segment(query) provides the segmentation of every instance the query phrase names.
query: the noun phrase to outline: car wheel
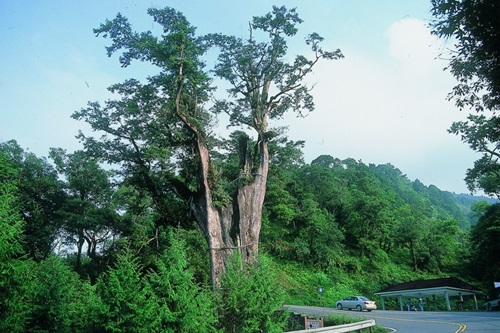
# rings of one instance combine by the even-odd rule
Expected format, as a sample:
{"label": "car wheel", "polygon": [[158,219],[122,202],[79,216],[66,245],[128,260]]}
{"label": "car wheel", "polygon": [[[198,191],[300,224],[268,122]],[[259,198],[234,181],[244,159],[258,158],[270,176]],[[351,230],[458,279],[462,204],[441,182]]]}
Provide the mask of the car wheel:
{"label": "car wheel", "polygon": [[362,311],[362,309],[360,305],[357,305],[356,308],[357,311]]}
{"label": "car wheel", "polygon": [[491,303],[490,305],[488,302],[487,306],[487,310],[489,311],[492,311]]}
{"label": "car wheel", "polygon": [[343,308],[342,304],[339,303],[337,306],[338,311],[339,310],[342,310]]}
{"label": "car wheel", "polygon": [[370,312],[373,310],[369,309],[366,311]]}

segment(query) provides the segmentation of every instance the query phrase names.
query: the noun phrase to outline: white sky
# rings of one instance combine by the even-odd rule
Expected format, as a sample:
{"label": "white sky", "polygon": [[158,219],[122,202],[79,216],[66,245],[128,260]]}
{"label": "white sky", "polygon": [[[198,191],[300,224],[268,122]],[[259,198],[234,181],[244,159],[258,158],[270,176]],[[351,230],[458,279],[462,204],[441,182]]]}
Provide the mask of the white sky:
{"label": "white sky", "polygon": [[50,147],[61,147],[70,151],[82,148],[74,137],[79,129],[88,130],[87,124],[72,120],[70,116],[89,102],[108,98],[107,87],[130,77],[145,77],[150,69],[135,62],[131,68],[121,69],[117,56],[108,59],[104,47],[110,41],[94,35],[92,31],[107,19],[113,19],[118,11],[128,17],[136,31],[160,29],[146,13],[147,8],[170,6],[184,13],[200,34],[216,32],[246,37],[248,24],[252,16],[265,14],[271,10],[273,4],[296,8],[304,22],[290,48],[290,55],[303,53],[302,42],[307,33],[317,32],[325,38],[324,49],[341,49],[345,56],[342,60],[322,63],[316,67],[310,81],[315,84],[314,91],[316,110],[303,120],[290,115],[285,119],[291,139],[307,141],[304,151],[307,163],[322,154],[344,159],[350,157],[368,164],[392,163],[412,180],[418,179],[426,185],[437,185],[440,189],[456,192],[467,192],[463,179],[466,171],[478,157],[457,137],[446,132],[452,122],[466,118],[446,97],[456,82],[450,74],[442,70],[448,62],[437,59],[445,44],[431,36],[427,26],[430,20],[430,0],[348,0],[273,1],[193,0],[149,1],[113,0],[93,1],[59,0],[32,1],[26,0],[0,0],[0,142],[14,139],[24,148],[40,156],[47,156]]}

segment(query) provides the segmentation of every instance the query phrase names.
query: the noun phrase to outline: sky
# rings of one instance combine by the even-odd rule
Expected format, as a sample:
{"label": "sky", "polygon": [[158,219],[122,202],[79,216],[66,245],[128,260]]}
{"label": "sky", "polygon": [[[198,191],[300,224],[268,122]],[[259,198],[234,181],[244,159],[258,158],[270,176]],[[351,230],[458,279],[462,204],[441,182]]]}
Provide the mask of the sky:
{"label": "sky", "polygon": [[[263,15],[271,11],[273,5],[295,8],[304,21],[290,45],[289,56],[307,53],[304,40],[308,33],[317,32],[324,38],[323,49],[341,49],[345,59],[319,62],[308,80],[316,105],[315,110],[303,119],[289,113],[279,124],[288,126],[289,139],[305,141],[304,156],[307,163],[321,155],[330,155],[339,159],[353,158],[367,164],[392,164],[412,181],[417,179],[427,186],[434,185],[443,190],[459,193],[468,193],[464,180],[466,170],[480,157],[456,136],[446,131],[453,122],[465,119],[467,112],[458,110],[446,97],[457,81],[444,69],[447,65],[445,53],[450,44],[431,35],[429,25],[432,19],[429,0],[296,0],[280,1],[256,0],[250,1],[208,0],[109,0],[93,1],[59,0],[0,0],[0,142],[15,139],[23,149],[39,156],[47,156],[50,147],[62,147],[70,152],[83,147],[74,136],[81,130],[90,135],[90,129],[85,123],[71,119],[72,113],[86,106],[89,101],[103,101],[111,97],[106,87],[133,77],[143,79],[154,73],[151,67],[138,63],[126,68],[120,66],[117,55],[108,57],[104,48],[110,41],[94,35],[93,30],[119,12],[128,18],[136,31],[162,32],[147,13],[148,8],[172,7],[183,13],[200,34],[217,32],[244,38],[248,36],[248,24],[252,17]],[[221,134],[226,132],[221,124]]]}

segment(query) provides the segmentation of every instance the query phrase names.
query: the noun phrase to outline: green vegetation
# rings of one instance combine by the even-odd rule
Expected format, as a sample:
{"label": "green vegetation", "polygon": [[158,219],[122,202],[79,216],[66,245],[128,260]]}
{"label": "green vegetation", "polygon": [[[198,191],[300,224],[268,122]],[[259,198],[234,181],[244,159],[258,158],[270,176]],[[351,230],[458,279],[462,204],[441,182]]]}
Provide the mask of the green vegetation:
{"label": "green vegetation", "polygon": [[[323,318],[323,323],[324,327],[331,326],[335,326],[349,324],[358,322],[361,320],[349,316],[332,314]],[[305,330],[304,319],[301,314],[292,314],[289,319],[286,326],[286,332],[291,331]],[[390,330],[376,324],[372,331],[374,333],[386,333],[390,332]],[[308,316],[309,318],[318,319],[318,318]]]}
{"label": "green vegetation", "polygon": [[[498,276],[496,256],[487,254],[498,244],[496,230],[498,206],[487,203],[484,198],[467,196],[474,214],[465,214],[463,197],[409,179],[392,165],[366,165],[351,159],[341,160],[328,156],[320,156],[310,164],[295,162],[299,148],[291,149],[271,168],[264,210],[260,261],[246,266],[238,255],[231,260],[219,288],[211,289],[209,263],[205,240],[192,226],[189,215],[175,215],[184,227],[154,227],[155,211],[148,208],[152,200],[143,194],[141,198],[129,184],[117,187],[102,185],[88,196],[75,196],[76,180],[70,169],[75,167],[92,170],[93,177],[81,178],[81,188],[87,188],[84,181],[111,174],[99,171],[94,163],[69,163],[60,174],[46,162],[47,184],[58,184],[54,191],[62,194],[56,215],[61,219],[55,236],[42,239],[41,248],[53,248],[55,253],[41,259],[32,251],[22,248],[26,241],[26,226],[34,221],[30,219],[33,200],[23,201],[26,196],[35,194],[31,188],[26,194],[20,186],[22,170],[34,164],[43,164],[44,160],[25,152],[13,141],[0,144],[1,170],[1,264],[2,314],[0,326],[7,331],[111,332],[127,330],[135,331],[210,332],[254,332],[257,327],[267,327],[268,332],[279,332],[286,322],[281,313],[274,311],[284,304],[311,305],[332,307],[337,300],[349,294],[364,294],[369,296],[390,284],[416,279],[443,276],[459,276],[480,287],[489,285],[491,278]],[[54,206],[53,202],[38,201],[38,205]],[[117,207],[114,214],[107,213],[110,207]],[[106,203],[98,201],[99,197],[110,198]],[[13,147],[18,154],[15,160],[11,154]],[[84,207],[79,216],[75,207]],[[40,213],[39,221],[49,221]],[[477,264],[485,274],[478,275]],[[87,245],[79,247],[82,237]],[[47,207],[35,207],[42,213]]]}
{"label": "green vegetation", "polygon": [[[358,322],[353,318],[348,316],[330,315],[331,316],[327,316],[324,320],[324,326],[333,326],[346,324]],[[390,330],[386,328],[376,325],[373,329],[373,333],[386,333],[390,332]]]}
{"label": "green vegetation", "polygon": [[[271,12],[263,16],[253,17],[249,24],[249,38],[219,34],[199,35],[183,14],[171,8],[149,9],[148,13],[163,32],[157,35],[149,31],[136,33],[128,19],[119,14],[93,31],[109,41],[108,57],[118,53],[122,67],[134,66],[136,60],[157,66],[159,71],[142,82],[137,79],[130,79],[109,88],[114,98],[103,103],[90,101],[87,107],[73,113],[73,118],[87,122],[95,132],[106,133],[98,139],[82,131],[78,136],[87,151],[92,157],[111,164],[122,178],[120,182],[129,184],[152,199],[150,205],[155,212],[154,226],[177,225],[183,220],[174,217],[178,209],[188,209],[210,247],[211,283],[218,285],[232,252],[224,249],[237,249],[246,264],[251,264],[258,256],[262,213],[270,161],[269,148],[280,131],[271,127],[274,120],[281,118],[288,112],[302,113],[314,110],[314,103],[305,79],[319,61],[340,59],[342,55],[339,50],[333,52],[325,51],[321,46],[323,38],[316,33],[309,34],[304,43],[309,50],[307,55],[298,55],[291,61],[287,45],[295,36],[302,21],[294,9],[273,6]],[[217,124],[216,116],[225,112],[229,117],[230,126],[248,130],[237,130],[227,139],[220,138],[213,129]],[[218,53],[211,70],[204,69],[208,50]],[[216,78],[229,86],[226,92],[213,93],[218,88],[211,86]],[[206,107],[211,98],[214,99],[212,107]]]}
{"label": "green vegetation", "polygon": [[[498,279],[499,204],[472,196],[457,195],[409,179],[392,164],[376,165],[322,155],[309,164],[302,161],[301,142],[288,141],[282,130],[268,128],[268,121],[282,116],[286,111],[312,110],[314,105],[303,79],[319,59],[340,59],[341,51],[325,52],[319,45],[323,38],[313,32],[306,41],[314,54],[311,60],[299,55],[292,64],[286,63],[286,39],[293,36],[300,21],[295,11],[275,7],[270,15],[254,18],[250,27],[268,35],[268,42],[257,42],[251,32],[248,40],[223,35],[195,36],[195,30],[181,14],[170,8],[148,12],[165,28],[160,40],[147,33],[133,33],[127,19],[119,15],[95,31],[112,39],[108,54],[126,49],[120,60],[125,67],[133,60],[149,61],[162,69],[145,84],[133,79],[109,88],[120,98],[103,104],[93,102],[73,116],[108,134],[99,140],[79,133],[85,150],[68,153],[62,149],[50,149],[50,161],[23,150],[14,140],[0,143],[0,326],[2,332],[258,332],[282,332],[288,320],[280,308],[284,304],[333,306],[335,301],[349,294],[370,295],[388,285],[416,279],[457,276],[481,288]],[[243,131],[234,131],[226,141],[212,136],[213,115],[202,107],[212,91],[201,57],[210,46],[221,49],[214,73],[231,84],[229,100],[216,101],[214,113],[227,112],[233,125],[247,125],[257,132],[255,140]],[[496,159],[487,173],[469,172],[471,189],[480,188],[496,194]],[[445,6],[446,1],[433,1],[434,6]],[[112,169],[102,167],[104,162],[111,163]]]}
{"label": "green vegetation", "polygon": [[474,166],[467,170],[466,183],[471,191],[481,190],[490,195],[500,195],[500,168],[498,146],[500,138],[498,132],[500,101],[500,51],[498,47],[498,41],[500,37],[500,22],[497,17],[500,8],[500,4],[497,0],[469,1],[441,0],[432,0],[432,12],[435,18],[433,23],[434,33],[440,37],[453,39],[454,46],[449,55],[450,62],[448,68],[457,80],[457,84],[449,95],[449,100],[454,100],[460,109],[473,111],[468,115],[467,120],[453,123],[448,132],[461,136],[462,141],[468,145],[473,150],[481,154],[481,158],[474,162]]}

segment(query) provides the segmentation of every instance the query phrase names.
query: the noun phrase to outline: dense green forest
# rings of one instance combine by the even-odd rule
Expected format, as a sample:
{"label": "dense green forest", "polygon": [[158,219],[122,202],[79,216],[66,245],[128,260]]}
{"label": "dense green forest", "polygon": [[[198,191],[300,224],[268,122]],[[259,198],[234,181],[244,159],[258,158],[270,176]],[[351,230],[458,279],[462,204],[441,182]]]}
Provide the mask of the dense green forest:
{"label": "dense green forest", "polygon": [[[331,305],[339,298],[352,293],[372,294],[390,284],[421,278],[457,276],[482,288],[489,284],[495,257],[484,257],[470,245],[484,237],[474,238],[471,228],[491,205],[480,197],[453,194],[408,178],[393,165],[368,165],[352,159],[340,160],[327,155],[321,156],[309,164],[302,162],[298,145],[272,153],[276,160],[270,172],[264,209],[261,242],[261,259],[245,280],[237,269],[223,280],[221,290],[214,295],[210,288],[210,272],[206,244],[184,205],[173,202],[171,218],[176,220],[175,226],[155,226],[156,213],[151,207],[151,198],[133,188],[130,184],[117,182],[116,175],[104,169],[82,152],[67,154],[60,150],[52,150],[48,159],[23,150],[15,141],[0,143],[1,227],[1,328],[20,332],[26,329],[63,332],[116,331],[124,327],[143,327],[144,332],[155,331],[154,327],[171,327],[173,331],[190,331],[189,324],[208,332],[217,327],[221,306],[231,319],[243,310],[273,313],[273,307],[248,309],[248,304],[270,304],[266,297],[275,298],[270,305],[288,304]],[[316,290],[323,287],[325,291],[320,300]],[[254,313],[252,318],[261,317],[262,313]],[[235,295],[228,290],[239,290]]]}
{"label": "dense green forest", "polygon": [[[158,74],[143,81],[130,79],[109,88],[115,99],[91,102],[71,116],[88,124],[94,132],[77,134],[83,148],[70,153],[63,148],[50,148],[47,157],[37,156],[11,140],[0,143],[0,332],[282,332],[289,317],[280,310],[283,304],[328,305],[349,294],[371,295],[390,284],[436,277],[458,277],[484,290],[500,278],[499,245],[500,204],[490,198],[450,193],[405,176],[396,166],[367,164],[350,158],[341,160],[326,153],[307,164],[302,157],[303,142],[289,141],[283,128],[272,128],[272,123],[288,112],[304,113],[315,109],[310,90],[304,80],[318,61],[334,61],[343,57],[340,50],[324,51],[321,36],[312,32],[305,41],[311,52],[289,59],[287,43],[296,33],[301,20],[295,10],[274,6],[271,13],[252,19],[247,39],[219,34],[200,35],[182,14],[171,8],[147,11],[162,28],[160,37],[148,32],[134,32],[129,21],[119,14],[93,31],[107,40],[108,57],[118,53],[123,68],[141,60],[159,68]],[[449,128],[483,156],[465,175],[470,191],[482,190],[492,196],[500,194],[499,160],[496,110],[500,105],[497,62],[497,44],[489,39],[497,20],[488,16],[496,2],[463,2],[432,0],[435,34],[444,37],[455,36],[459,52],[453,55],[450,66],[459,83],[451,95],[459,107],[472,106],[479,112]],[[239,128],[227,138],[217,137],[215,115],[227,113],[230,124]],[[227,98],[215,99],[214,76],[228,84]],[[210,71],[205,69],[204,55],[215,48],[218,56]]]}

